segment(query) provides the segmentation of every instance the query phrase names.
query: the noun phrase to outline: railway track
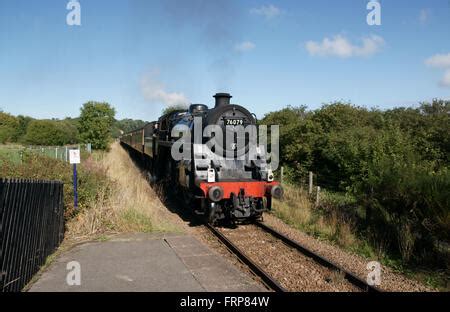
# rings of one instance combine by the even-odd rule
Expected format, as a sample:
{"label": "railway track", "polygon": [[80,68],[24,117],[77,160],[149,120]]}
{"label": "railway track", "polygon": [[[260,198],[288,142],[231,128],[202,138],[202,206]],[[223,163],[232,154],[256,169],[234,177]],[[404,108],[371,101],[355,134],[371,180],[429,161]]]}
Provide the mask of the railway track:
{"label": "railway track", "polygon": [[214,227],[208,224],[207,227],[229,250],[239,258],[242,262],[248,266],[253,273],[257,276],[271,289],[278,292],[286,292],[287,290],[283,287],[250,258],[238,247],[233,243],[224,235],[218,230]]}
{"label": "railway track", "polygon": [[[335,289],[346,291],[381,292],[378,288],[367,284],[366,282],[355,275],[329,260],[323,257],[281,233],[262,223],[258,222],[252,226],[251,231],[255,229],[260,229],[263,233],[257,235],[262,235],[262,242],[271,240],[268,236],[264,237],[264,235],[268,235],[274,240],[271,248],[276,250],[275,254],[285,260],[286,266],[289,262],[289,259],[294,259],[292,267],[278,269],[277,276],[280,270],[286,270],[289,276],[289,271],[296,272],[295,262],[298,260],[301,269],[308,275],[308,269],[317,276],[329,276],[333,275],[339,277],[339,282],[333,283],[334,279],[328,277],[324,278],[328,282],[320,287],[319,284],[313,286],[309,285],[305,286],[307,291],[311,291],[311,287],[316,287],[320,289],[331,291]],[[210,231],[257,276],[271,289],[277,292],[282,292],[302,289],[303,286],[298,286],[285,287],[271,274],[267,271],[273,271],[268,264],[265,268],[258,263],[265,262],[271,255],[265,255],[269,247],[265,246],[254,247],[254,249],[261,250],[262,255],[256,255],[256,261],[248,253],[246,248],[233,242],[232,236],[234,235],[236,241],[242,241],[237,234],[238,229],[234,230],[227,230],[229,235],[224,234],[223,231],[209,225],[207,227]],[[310,278],[299,273],[299,278],[306,279]],[[249,235],[245,231],[241,237],[245,238]],[[285,279],[280,277],[284,283],[288,283]],[[332,289],[327,283],[334,284]],[[257,240],[250,240],[256,244]]]}

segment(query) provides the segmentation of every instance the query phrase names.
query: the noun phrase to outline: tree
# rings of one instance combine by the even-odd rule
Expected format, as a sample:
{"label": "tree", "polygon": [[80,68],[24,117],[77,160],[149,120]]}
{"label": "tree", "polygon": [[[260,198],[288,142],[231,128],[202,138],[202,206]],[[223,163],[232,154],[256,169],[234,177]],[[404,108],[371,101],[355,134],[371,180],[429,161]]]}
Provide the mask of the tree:
{"label": "tree", "polygon": [[79,132],[80,138],[83,143],[91,143],[94,149],[101,149],[103,150],[107,148],[111,137],[111,130],[114,122],[115,110],[110,104],[102,102],[95,102],[91,101],[84,104],[82,108],[79,123]]}
{"label": "tree", "polygon": [[57,121],[57,127],[63,132],[64,136],[64,144],[74,144],[79,142],[78,124],[75,120],[70,118],[66,118],[66,119]]}
{"label": "tree", "polygon": [[62,144],[63,139],[63,135],[57,127],[55,122],[50,120],[34,120],[29,123],[25,137],[25,142],[32,145],[58,145]]}
{"label": "tree", "polygon": [[115,138],[119,137],[122,133],[126,133],[131,131],[137,129],[144,127],[148,122],[141,120],[125,119],[121,119],[123,120],[116,120],[114,123],[112,131],[112,136]]}
{"label": "tree", "polygon": [[1,112],[0,113],[0,143],[13,142],[16,140],[16,134],[18,130],[19,126],[19,122],[16,117],[13,116],[7,113]]}
{"label": "tree", "polygon": [[19,124],[18,130],[16,134],[16,138],[18,142],[22,142],[23,141],[26,134],[29,123],[34,119],[32,118],[27,116],[19,115],[17,117]]}

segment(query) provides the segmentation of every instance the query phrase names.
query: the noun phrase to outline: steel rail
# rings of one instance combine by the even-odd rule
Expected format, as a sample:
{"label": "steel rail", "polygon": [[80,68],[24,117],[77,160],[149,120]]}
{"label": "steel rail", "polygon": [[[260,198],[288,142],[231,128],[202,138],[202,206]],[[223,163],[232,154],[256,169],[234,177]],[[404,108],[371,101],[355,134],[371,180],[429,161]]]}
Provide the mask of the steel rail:
{"label": "steel rail", "polygon": [[227,238],[218,230],[207,223],[206,227],[234,254],[245,264],[246,264],[255,275],[261,278],[264,283],[273,290],[277,292],[286,292],[287,290],[282,286],[268,274],[259,266],[248,257],[234,244]]}
{"label": "steel rail", "polygon": [[346,270],[337,264],[323,257],[304,246],[297,242],[282,234],[270,227],[260,222],[255,222],[255,226],[256,225],[265,231],[284,242],[287,245],[294,248],[306,256],[311,258],[323,266],[332,269],[336,270],[343,273],[345,279],[346,279],[355,286],[366,292],[382,292],[379,288],[368,284],[368,283],[352,273]]}

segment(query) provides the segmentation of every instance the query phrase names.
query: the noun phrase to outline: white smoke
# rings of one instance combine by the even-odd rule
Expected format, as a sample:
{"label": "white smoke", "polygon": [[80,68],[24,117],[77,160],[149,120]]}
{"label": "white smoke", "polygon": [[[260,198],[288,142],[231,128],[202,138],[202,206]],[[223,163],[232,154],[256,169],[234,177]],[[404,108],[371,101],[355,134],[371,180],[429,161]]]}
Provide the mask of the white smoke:
{"label": "white smoke", "polygon": [[156,102],[163,103],[168,106],[188,105],[189,101],[186,96],[182,93],[176,92],[170,92],[166,91],[166,87],[162,82],[158,81],[159,75],[159,71],[154,71],[147,74],[142,77],[140,85],[141,87],[141,91],[145,99],[151,102]]}

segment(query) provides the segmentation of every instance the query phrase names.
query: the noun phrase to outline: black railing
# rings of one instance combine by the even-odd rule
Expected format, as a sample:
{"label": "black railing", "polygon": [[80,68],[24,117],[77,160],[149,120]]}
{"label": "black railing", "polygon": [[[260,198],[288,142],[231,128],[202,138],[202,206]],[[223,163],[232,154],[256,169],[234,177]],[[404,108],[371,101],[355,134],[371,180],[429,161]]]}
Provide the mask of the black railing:
{"label": "black railing", "polygon": [[55,181],[25,180],[19,179],[0,179],[0,270],[0,292],[20,291],[25,286],[44,263],[46,259],[59,245],[63,239],[64,231],[63,183]]}

